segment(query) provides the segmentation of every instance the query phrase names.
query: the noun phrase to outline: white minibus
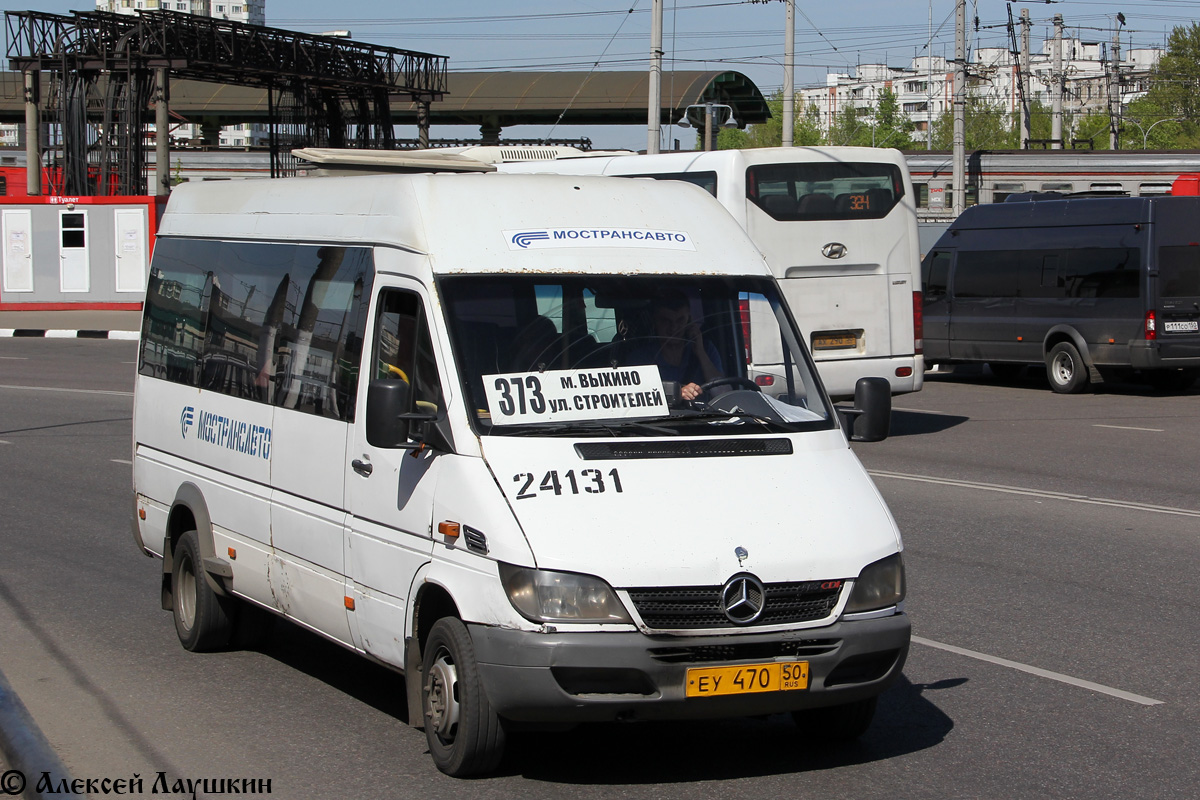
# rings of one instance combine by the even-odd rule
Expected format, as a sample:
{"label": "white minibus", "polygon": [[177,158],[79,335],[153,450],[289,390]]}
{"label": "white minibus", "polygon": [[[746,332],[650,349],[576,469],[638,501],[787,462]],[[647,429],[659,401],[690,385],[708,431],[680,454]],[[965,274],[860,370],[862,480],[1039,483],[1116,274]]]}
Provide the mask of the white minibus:
{"label": "white minibus", "polygon": [[[689,151],[647,155],[558,156],[554,161],[505,161],[496,165],[502,172],[612,175],[688,181],[706,189],[732,214],[766,258],[798,322],[830,396],[852,397],[858,378],[870,376],[886,377],[894,394],[919,391],[923,384],[922,327],[919,242],[912,184],[904,157],[898,150],[856,147],[796,147],[713,151]],[[762,373],[755,378],[771,393],[781,352],[773,343],[755,347],[755,360]],[[520,157],[520,148],[502,148],[509,159]]]}
{"label": "white minibus", "polygon": [[[793,712],[802,732],[824,741],[856,737],[869,725],[879,694],[900,674],[909,648],[901,533],[848,442],[886,437],[891,397],[885,381],[865,379],[852,409],[832,407],[770,269],[738,225],[705,192],[681,183],[556,176],[413,174],[190,184],[173,192],[160,227],[147,292],[134,398],[134,535],[143,552],[163,560],[162,599],[185,649],[217,650],[252,642],[266,620],[282,617],[404,674],[412,724],[424,726],[433,760],[448,775],[467,775],[495,768],[511,730],[607,720],[692,719]],[[779,341],[789,366],[782,397],[764,393],[747,371],[745,335]]]}

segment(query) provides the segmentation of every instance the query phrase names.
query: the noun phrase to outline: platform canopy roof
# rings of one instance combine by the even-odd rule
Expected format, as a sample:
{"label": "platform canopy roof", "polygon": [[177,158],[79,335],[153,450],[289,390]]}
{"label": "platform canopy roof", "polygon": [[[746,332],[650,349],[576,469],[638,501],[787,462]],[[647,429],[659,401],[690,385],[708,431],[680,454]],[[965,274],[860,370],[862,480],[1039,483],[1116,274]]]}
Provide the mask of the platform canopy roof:
{"label": "platform canopy roof", "polygon": [[[450,72],[448,93],[441,101],[431,105],[432,124],[471,124],[499,126],[563,124],[567,125],[644,124],[647,120],[649,77],[646,71],[598,72]],[[662,108],[661,123],[668,124],[678,120],[689,105],[711,102],[729,105],[739,125],[764,123],[770,116],[764,96],[750,79],[735,71],[677,71],[663,73],[661,86]],[[393,102],[392,113],[399,123],[416,123],[417,104]]]}
{"label": "platform canopy roof", "polygon": [[[646,123],[649,91],[648,72],[449,72],[447,94],[430,107],[432,125],[476,125],[492,130],[517,125],[633,125]],[[662,124],[678,121],[689,105],[711,102],[729,105],[739,126],[762,123],[771,116],[762,93],[749,78],[735,71],[675,71],[662,74]],[[269,109],[265,89],[182,80],[172,80],[170,104],[173,119],[226,125],[266,121]],[[0,122],[20,122],[24,120],[21,73],[0,73]],[[405,96],[392,97],[391,114],[396,124],[416,124],[418,107]]]}

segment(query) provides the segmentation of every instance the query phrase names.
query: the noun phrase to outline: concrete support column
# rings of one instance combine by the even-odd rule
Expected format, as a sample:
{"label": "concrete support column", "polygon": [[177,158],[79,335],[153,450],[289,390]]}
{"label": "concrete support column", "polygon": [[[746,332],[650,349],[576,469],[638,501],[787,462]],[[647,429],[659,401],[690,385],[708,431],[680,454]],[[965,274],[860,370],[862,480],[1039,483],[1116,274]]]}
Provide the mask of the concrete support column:
{"label": "concrete support column", "polygon": [[25,129],[25,142],[27,173],[27,195],[39,197],[42,193],[42,185],[40,119],[38,106],[39,98],[39,71],[29,70],[24,73]]}
{"label": "concrete support column", "polygon": [[155,196],[166,196],[170,194],[171,186],[169,163],[169,148],[168,69],[158,67],[155,72],[156,83],[154,96],[155,112],[155,171],[156,179]]}
{"label": "concrete support column", "polygon": [[501,127],[497,118],[490,118],[480,125],[481,145],[499,145],[500,141]]}
{"label": "concrete support column", "polygon": [[423,149],[429,148],[430,144],[430,115],[431,105],[428,100],[420,100],[417,104],[417,117],[418,137],[419,147]]}

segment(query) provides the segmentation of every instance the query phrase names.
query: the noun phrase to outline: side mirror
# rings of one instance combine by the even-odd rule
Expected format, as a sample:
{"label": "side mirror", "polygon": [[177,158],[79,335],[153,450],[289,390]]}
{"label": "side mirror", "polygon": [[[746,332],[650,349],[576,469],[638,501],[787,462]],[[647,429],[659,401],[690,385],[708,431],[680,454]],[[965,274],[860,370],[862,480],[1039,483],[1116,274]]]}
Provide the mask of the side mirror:
{"label": "side mirror", "polygon": [[399,448],[408,443],[409,435],[409,420],[406,416],[410,405],[410,386],[407,381],[399,379],[372,380],[368,387],[366,417],[366,437],[369,444],[376,447]]}
{"label": "side mirror", "polygon": [[889,380],[881,377],[868,377],[859,379],[856,384],[853,408],[837,408],[846,428],[850,433],[850,440],[858,442],[875,442],[885,440],[890,433],[891,411],[891,390]]}

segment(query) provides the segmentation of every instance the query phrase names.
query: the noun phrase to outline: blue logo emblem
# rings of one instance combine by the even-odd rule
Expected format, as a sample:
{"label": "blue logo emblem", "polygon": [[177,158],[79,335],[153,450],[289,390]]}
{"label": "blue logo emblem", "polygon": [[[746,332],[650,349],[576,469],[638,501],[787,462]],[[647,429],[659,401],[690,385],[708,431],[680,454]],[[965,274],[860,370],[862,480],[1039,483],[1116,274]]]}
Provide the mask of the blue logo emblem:
{"label": "blue logo emblem", "polygon": [[546,231],[526,231],[517,233],[512,236],[511,241],[522,249],[528,248],[531,242],[545,240],[549,240],[551,235]]}
{"label": "blue logo emblem", "polygon": [[180,417],[181,433],[182,437],[186,439],[188,428],[194,424],[194,407],[188,406],[183,409]]}

